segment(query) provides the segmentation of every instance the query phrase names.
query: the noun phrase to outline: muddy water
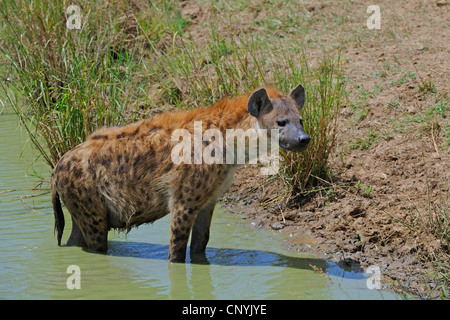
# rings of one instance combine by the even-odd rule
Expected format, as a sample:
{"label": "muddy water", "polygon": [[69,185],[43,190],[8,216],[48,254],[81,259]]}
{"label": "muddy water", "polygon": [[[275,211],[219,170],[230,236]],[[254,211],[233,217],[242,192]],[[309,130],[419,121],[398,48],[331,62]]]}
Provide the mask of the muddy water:
{"label": "muddy water", "polygon": [[[367,288],[367,274],[343,269],[333,263],[307,255],[289,252],[276,232],[246,227],[240,224],[241,217],[223,213],[220,208],[216,210],[212,225],[211,240],[206,254],[208,263],[196,263],[188,259],[187,264],[172,264],[167,262],[169,231],[169,217],[131,231],[128,235],[121,233],[109,232],[110,249],[107,255],[94,254],[75,247],[57,247],[53,229],[54,222],[49,194],[42,190],[31,190],[37,179],[33,174],[34,170],[49,178],[49,170],[39,161],[33,163],[34,155],[29,147],[24,147],[27,138],[26,133],[18,129],[16,116],[6,109],[0,116],[0,299],[397,299],[395,295],[389,292]],[[70,235],[70,219],[66,211],[66,226],[63,241]],[[68,267],[74,265],[79,269],[74,273],[67,273]],[[75,284],[80,284],[80,289],[68,289]]]}

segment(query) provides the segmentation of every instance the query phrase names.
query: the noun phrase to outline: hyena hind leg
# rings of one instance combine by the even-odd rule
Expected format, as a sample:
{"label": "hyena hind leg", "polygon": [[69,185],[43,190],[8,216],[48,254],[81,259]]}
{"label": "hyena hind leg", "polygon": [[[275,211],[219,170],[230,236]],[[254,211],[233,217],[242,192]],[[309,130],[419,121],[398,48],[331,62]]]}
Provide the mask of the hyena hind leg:
{"label": "hyena hind leg", "polygon": [[66,246],[73,246],[86,247],[86,243],[84,239],[83,235],[80,229],[76,223],[75,222],[73,218],[72,219],[72,229],[71,234],[66,244]]}
{"label": "hyena hind leg", "polygon": [[93,205],[88,210],[81,205],[75,206],[69,206],[69,210],[71,213],[73,224],[72,233],[67,244],[68,245],[72,245],[81,246],[91,251],[100,252],[106,252],[108,248],[107,238],[109,229],[106,209]]}

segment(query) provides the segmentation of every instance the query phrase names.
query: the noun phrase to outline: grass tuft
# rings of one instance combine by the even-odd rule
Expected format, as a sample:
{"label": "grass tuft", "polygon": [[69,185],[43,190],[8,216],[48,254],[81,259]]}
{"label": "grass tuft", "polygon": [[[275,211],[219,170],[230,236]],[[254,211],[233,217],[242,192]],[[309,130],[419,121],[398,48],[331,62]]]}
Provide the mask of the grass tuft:
{"label": "grass tuft", "polygon": [[302,112],[305,119],[305,130],[311,137],[311,142],[306,151],[299,153],[295,153],[279,151],[284,159],[283,176],[285,180],[291,188],[291,193],[304,192],[307,185],[314,185],[318,177],[325,177],[329,174],[328,159],[336,140],[336,135],[338,128],[338,117],[340,109],[346,96],[345,88],[346,84],[342,72],[342,66],[339,55],[337,58],[324,58],[316,68],[312,68],[308,66],[305,55],[303,55],[300,68],[290,69],[293,73],[294,82],[300,82],[305,84],[306,95],[307,99]]}

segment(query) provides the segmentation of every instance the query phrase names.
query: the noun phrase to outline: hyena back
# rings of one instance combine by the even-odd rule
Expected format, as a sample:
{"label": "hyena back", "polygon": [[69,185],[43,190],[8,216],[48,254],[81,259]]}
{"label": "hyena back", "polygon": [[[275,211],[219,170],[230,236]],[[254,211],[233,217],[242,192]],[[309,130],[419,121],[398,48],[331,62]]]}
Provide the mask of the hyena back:
{"label": "hyena back", "polygon": [[192,133],[194,129],[193,121],[201,121],[203,129],[217,129],[225,135],[226,129],[279,129],[279,144],[282,148],[296,152],[305,149],[311,138],[303,131],[303,122],[300,112],[305,100],[303,86],[299,85],[286,96],[272,88],[263,88],[233,99],[224,99],[209,108],[199,108],[188,111],[162,113],[148,119],[122,127],[102,128],[95,132],[83,143],[66,153],[55,166],[52,176],[51,185],[58,244],[60,245],[64,226],[64,217],[61,205],[61,199],[72,217],[72,232],[67,242],[67,246],[81,246],[97,252],[106,252],[108,247],[107,236],[111,228],[127,230],[145,223],[150,223],[171,213],[171,233],[168,259],[173,262],[184,262],[188,240],[191,233],[191,253],[204,253],[208,242],[212,215],[217,200],[232,183],[233,173],[239,165],[226,163],[200,164],[174,164],[170,156],[175,143],[170,137],[174,130],[183,128]]}

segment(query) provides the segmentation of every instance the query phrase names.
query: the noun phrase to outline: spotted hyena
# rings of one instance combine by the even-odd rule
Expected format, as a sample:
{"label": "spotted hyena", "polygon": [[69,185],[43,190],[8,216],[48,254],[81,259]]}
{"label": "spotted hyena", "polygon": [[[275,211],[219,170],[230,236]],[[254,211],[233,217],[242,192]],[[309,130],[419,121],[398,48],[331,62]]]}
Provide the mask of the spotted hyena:
{"label": "spotted hyena", "polygon": [[[145,223],[151,223],[171,213],[171,233],[168,259],[173,262],[185,262],[188,239],[192,229],[190,253],[204,253],[209,237],[211,220],[216,201],[232,183],[233,173],[239,165],[232,163],[207,163],[183,162],[175,164],[171,156],[172,150],[177,143],[172,137],[174,131],[181,128],[193,133],[195,123],[201,122],[203,130],[216,129],[225,134],[226,129],[279,129],[279,147],[296,152],[303,150],[311,139],[303,130],[303,122],[300,112],[305,100],[304,88],[300,84],[286,96],[272,88],[262,88],[233,99],[225,98],[213,106],[185,111],[162,113],[150,118],[122,127],[102,128],[92,134],[88,139],[65,154],[55,166],[52,176],[51,185],[58,244],[60,245],[65,222],[61,204],[61,199],[72,216],[72,232],[67,242],[67,246],[81,246],[97,252],[106,252],[108,247],[107,236],[111,228],[127,230]],[[207,145],[209,141],[204,141],[203,146]]]}

